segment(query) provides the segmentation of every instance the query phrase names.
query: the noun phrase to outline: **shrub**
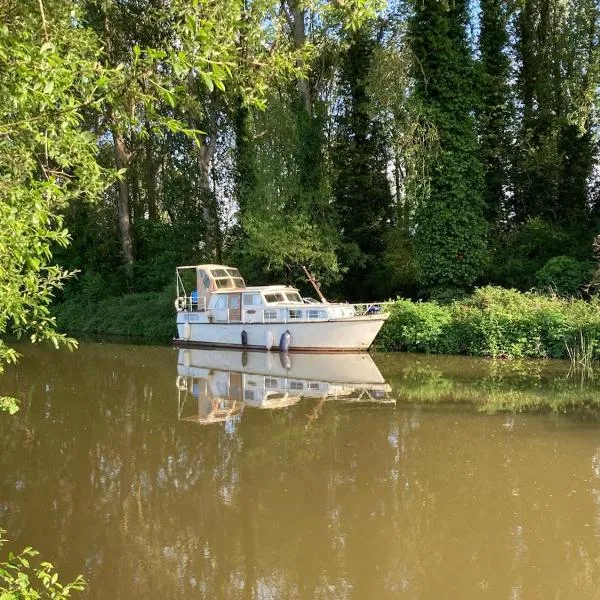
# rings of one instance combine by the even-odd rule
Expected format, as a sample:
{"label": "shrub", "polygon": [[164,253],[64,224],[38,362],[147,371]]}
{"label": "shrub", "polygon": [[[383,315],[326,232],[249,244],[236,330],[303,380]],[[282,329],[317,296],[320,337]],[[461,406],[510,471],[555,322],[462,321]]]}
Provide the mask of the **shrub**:
{"label": "shrub", "polygon": [[104,298],[96,302],[90,301],[88,297],[83,295],[74,296],[54,308],[59,328],[73,334],[92,334],[136,336],[154,339],[171,339],[175,331],[175,314],[173,306],[174,290],[169,286],[161,292],[149,292]]}
{"label": "shrub", "polygon": [[383,350],[404,350],[434,353],[461,353],[473,355],[497,357],[513,357],[566,358],[568,354],[567,347],[571,347],[584,338],[595,359],[600,358],[600,302],[597,298],[590,301],[545,296],[530,292],[526,293],[490,286],[477,289],[469,298],[444,306],[433,303],[415,303],[405,300],[398,300],[392,305],[390,317],[384,326],[377,342],[377,348]]}
{"label": "shrub", "polygon": [[566,256],[557,256],[548,260],[542,268],[537,271],[536,276],[537,285],[542,291],[551,290],[561,296],[567,296],[574,295],[584,285],[590,280],[592,269],[590,262],[579,261],[573,258]]}
{"label": "shrub", "polygon": [[413,302],[406,300],[398,300],[393,304],[390,316],[378,339],[378,348],[385,350],[404,350],[416,352],[438,353],[443,352],[444,342],[447,327],[450,322],[450,312],[447,306],[441,306],[434,302]]}

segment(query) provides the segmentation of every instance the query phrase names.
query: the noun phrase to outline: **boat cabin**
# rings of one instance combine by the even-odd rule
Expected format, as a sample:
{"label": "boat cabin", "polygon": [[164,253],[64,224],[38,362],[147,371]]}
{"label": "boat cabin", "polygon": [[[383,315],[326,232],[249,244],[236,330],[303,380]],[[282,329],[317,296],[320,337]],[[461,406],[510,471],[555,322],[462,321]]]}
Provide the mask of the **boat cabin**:
{"label": "boat cabin", "polygon": [[237,269],[225,265],[208,264],[195,266],[183,266],[177,268],[177,298],[175,302],[177,311],[204,313],[194,318],[186,317],[186,321],[217,323],[289,323],[307,321],[325,321],[331,318],[353,317],[356,311],[352,305],[342,305],[324,304],[303,299],[296,288],[284,285],[254,286],[247,286]]}
{"label": "boat cabin", "polygon": [[260,286],[248,287],[237,269],[224,265],[208,264],[195,266],[183,266],[177,268],[177,284],[178,310],[207,311],[210,321],[221,322],[241,321],[251,323],[260,315],[260,320],[277,318],[279,314],[278,307],[292,307],[296,305],[304,305],[304,301],[296,288],[282,285]]}

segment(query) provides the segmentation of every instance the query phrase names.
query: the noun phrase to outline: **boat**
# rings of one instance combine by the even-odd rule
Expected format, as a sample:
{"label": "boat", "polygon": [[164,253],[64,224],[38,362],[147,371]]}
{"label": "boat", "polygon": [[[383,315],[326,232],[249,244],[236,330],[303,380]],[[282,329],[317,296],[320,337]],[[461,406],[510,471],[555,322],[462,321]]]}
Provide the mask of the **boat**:
{"label": "boat", "polygon": [[203,346],[257,350],[271,350],[305,352],[355,352],[368,350],[388,316],[383,303],[366,303],[356,304],[327,302],[312,279],[321,301],[302,297],[297,288],[285,285],[248,286],[236,268],[214,264],[179,266],[176,270],[176,285],[177,337],[173,342],[183,346]]}
{"label": "boat", "polygon": [[370,355],[366,353],[354,353],[329,355],[309,353],[281,354],[214,349],[179,349],[176,386],[178,391],[178,420],[192,422],[204,425],[230,421],[239,417],[246,408],[276,410],[286,408],[305,400],[317,401],[318,411],[325,402],[334,401],[344,404],[378,406],[395,405],[395,399],[390,396],[391,388],[385,381]]}

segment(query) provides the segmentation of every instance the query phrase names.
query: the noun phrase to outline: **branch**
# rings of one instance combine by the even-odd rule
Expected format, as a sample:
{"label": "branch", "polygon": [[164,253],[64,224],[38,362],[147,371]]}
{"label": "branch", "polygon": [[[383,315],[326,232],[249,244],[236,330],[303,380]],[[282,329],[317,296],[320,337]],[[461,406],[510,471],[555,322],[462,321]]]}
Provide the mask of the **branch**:
{"label": "branch", "polygon": [[50,40],[47,27],[47,22],[46,20],[44,8],[42,0],[38,0],[39,7],[41,15],[42,20],[42,24],[44,32],[44,41],[47,42]]}

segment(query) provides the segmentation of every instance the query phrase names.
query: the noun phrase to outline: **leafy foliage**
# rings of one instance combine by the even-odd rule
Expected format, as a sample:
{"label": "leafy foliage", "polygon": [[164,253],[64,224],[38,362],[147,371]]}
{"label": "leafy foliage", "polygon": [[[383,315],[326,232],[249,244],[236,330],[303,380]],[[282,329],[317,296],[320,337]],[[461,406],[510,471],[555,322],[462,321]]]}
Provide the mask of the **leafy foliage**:
{"label": "leafy foliage", "polygon": [[171,286],[159,293],[150,292],[131,294],[116,297],[112,296],[96,300],[96,294],[90,291],[84,296],[77,296],[62,303],[56,309],[57,322],[60,327],[74,334],[83,335],[106,334],[104,335],[138,336],[161,341],[170,341],[176,333],[173,303],[174,291]]}
{"label": "leafy foliage", "polygon": [[[0,33],[0,156],[0,293],[0,335],[10,329],[19,336],[28,335],[32,341],[49,340],[55,345],[64,344],[73,347],[75,342],[56,332],[54,319],[49,310],[50,303],[70,273],[62,268],[51,264],[53,248],[66,246],[68,235],[58,211],[71,199],[96,196],[107,183],[107,177],[96,161],[97,148],[94,137],[81,127],[84,112],[95,106],[109,87],[110,75],[97,62],[97,41],[92,33],[78,26],[81,16],[76,7],[59,2],[47,2],[45,15],[41,15],[39,2],[0,3],[1,28]],[[16,354],[0,342],[0,362],[15,360]]]}
{"label": "leafy foliage", "polygon": [[482,356],[509,357],[565,358],[569,355],[568,349],[584,335],[590,342],[595,360],[600,358],[600,316],[597,299],[591,302],[574,299],[568,300],[553,296],[545,296],[488,286],[477,290],[466,299],[445,305],[398,300],[392,306],[391,315],[384,327],[378,340],[378,348],[384,350],[405,350],[418,352],[466,354]]}
{"label": "leafy foliage", "polygon": [[550,290],[562,296],[568,296],[576,294],[585,284],[589,282],[592,272],[592,266],[590,262],[579,261],[571,257],[565,256],[557,256],[548,260],[544,266],[536,273],[537,284],[540,289],[545,290]]}
{"label": "leafy foliage", "polygon": [[364,299],[369,290],[378,288],[374,276],[374,266],[379,263],[384,250],[383,236],[390,218],[391,194],[386,174],[387,156],[380,122],[373,118],[367,75],[371,67],[377,42],[373,35],[373,24],[367,24],[350,36],[349,47],[342,65],[340,76],[340,84],[346,108],[338,118],[337,142],[334,157],[334,203],[338,225],[341,231],[340,262],[347,272],[344,279],[344,294],[355,299]]}
{"label": "leafy foliage", "polygon": [[451,2],[417,1],[411,19],[409,37],[414,60],[415,95],[422,109],[422,118],[437,130],[438,146],[428,154],[429,193],[417,209],[415,246],[422,284],[429,288],[442,287],[469,288],[481,274],[486,256],[486,224],[483,217],[483,169],[478,157],[473,117],[474,99],[472,91],[473,61],[466,40],[467,9],[464,1]]}
{"label": "leafy foliage", "polygon": [[[8,560],[0,563],[0,599],[5,600],[65,600],[72,597],[72,592],[82,591],[85,587],[85,583],[81,574],[72,582],[63,585],[59,580],[59,576],[52,564],[46,561],[39,562],[39,566],[35,566],[31,563],[39,557],[39,552],[31,547],[26,547],[19,554],[9,553]],[[5,530],[0,529],[0,550],[7,540],[3,537]]]}
{"label": "leafy foliage", "polygon": [[[569,1],[524,0],[515,4],[482,0],[476,28],[466,2],[404,0],[386,4],[373,0],[340,3],[254,0],[242,4],[233,0],[85,0],[0,0],[2,23],[0,49],[0,332],[65,343],[48,308],[53,301],[67,301],[66,313],[77,319],[95,303],[128,292],[162,294],[176,264],[224,260],[238,265],[251,282],[269,282],[291,276],[297,282],[304,263],[318,276],[326,294],[353,299],[405,295],[451,301],[488,282],[524,290],[551,286],[560,293],[574,293],[585,281],[600,212],[595,174],[600,13],[596,0]],[[0,343],[0,358],[16,359],[8,347]],[[81,270],[80,280],[67,277]]]}

